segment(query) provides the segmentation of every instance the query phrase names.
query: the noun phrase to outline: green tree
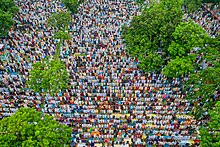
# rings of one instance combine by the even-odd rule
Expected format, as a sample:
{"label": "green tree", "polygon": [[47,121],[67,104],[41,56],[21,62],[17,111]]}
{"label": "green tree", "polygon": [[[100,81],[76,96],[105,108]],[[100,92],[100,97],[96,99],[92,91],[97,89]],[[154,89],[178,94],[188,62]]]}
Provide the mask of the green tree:
{"label": "green tree", "polygon": [[201,27],[190,20],[189,22],[181,22],[176,28],[172,35],[173,39],[168,49],[169,53],[167,58],[169,58],[167,65],[161,70],[163,74],[169,77],[183,77],[188,75],[189,79],[186,81],[182,81],[183,88],[183,92],[186,93],[185,97],[194,107],[192,113],[197,119],[201,119],[206,113],[210,109],[214,106],[217,100],[215,96],[219,88],[220,78],[220,60],[219,62],[220,57],[219,48],[220,44],[219,37],[214,39],[209,37],[207,33]]}
{"label": "green tree", "polygon": [[37,62],[32,65],[33,67],[33,68],[30,72],[29,80],[27,82],[28,87],[34,90],[34,92],[42,93],[47,94],[45,93],[50,93],[50,95],[56,95],[54,94],[60,91],[58,90],[63,90],[67,88],[68,88],[68,86],[69,76],[65,66],[64,62],[59,59],[52,59],[49,61],[46,59],[43,60],[39,62]]}
{"label": "green tree", "polygon": [[65,32],[63,31],[58,31],[57,33],[56,31],[54,38],[57,39],[67,40],[71,39],[71,37],[66,30]]}
{"label": "green tree", "polygon": [[[201,119],[209,109],[213,107],[218,99],[216,95],[219,90],[220,76],[220,57],[219,50],[220,42],[219,37],[214,39],[209,37],[209,36],[203,28],[195,23],[191,19],[187,22],[183,22],[182,19],[183,14],[181,9],[182,5],[191,6],[194,2],[185,0],[183,4],[183,1],[167,0],[161,0],[160,3],[154,3],[149,7],[145,7],[141,15],[134,17],[129,26],[123,26],[123,37],[128,53],[139,60],[138,66],[147,72],[154,71],[162,71],[162,73],[169,77],[183,77],[187,76],[190,78],[186,81],[182,79],[182,89],[185,94],[185,98],[189,100],[194,107],[192,113],[197,119]],[[195,2],[196,4],[201,2],[199,0]]]}
{"label": "green tree", "polygon": [[169,53],[170,60],[163,70],[163,74],[164,74],[169,77],[180,77],[184,75],[188,74],[194,71],[194,70],[198,70],[198,64],[200,68],[200,65],[195,62],[194,62],[199,55],[200,54],[205,50],[207,50],[207,45],[211,40],[211,39],[207,33],[202,27],[195,23],[191,20],[188,21],[190,22],[181,22],[176,28],[172,35],[173,39],[168,49]]}
{"label": "green tree", "polygon": [[144,0],[136,0],[136,3],[138,4],[142,4],[146,1]]}
{"label": "green tree", "polygon": [[220,101],[218,101],[215,106],[214,109],[209,111],[210,119],[208,123],[208,125],[203,126],[200,130],[201,142],[201,146],[209,146],[216,147],[220,146]]}
{"label": "green tree", "polygon": [[11,18],[13,17],[12,14],[6,12],[1,10],[0,8],[0,36],[6,36],[8,31],[8,29],[9,31],[14,23],[13,19]]}
{"label": "green tree", "polygon": [[207,33],[202,27],[195,23],[191,20],[188,21],[190,22],[181,22],[176,28],[172,35],[173,37],[172,43],[170,45],[168,49],[170,55],[174,58],[177,56],[180,57],[186,56],[195,48],[202,48],[207,44],[210,39],[209,35]]}
{"label": "green tree", "polygon": [[[126,44],[126,48],[129,54],[137,58],[141,57],[140,61],[143,67],[150,65],[153,67],[146,69],[155,70],[161,70],[157,67],[162,67],[161,63],[165,62],[156,62],[159,64],[153,64],[146,59],[151,54],[158,56],[156,57],[165,60],[168,53],[168,48],[172,40],[172,34],[175,30],[176,26],[182,21],[182,16],[183,14],[181,8],[183,1],[169,0],[170,1],[165,0],[161,0],[160,3],[155,3],[149,7],[145,7],[141,15],[134,17],[131,22],[129,26],[123,26],[123,34],[122,38]],[[162,54],[158,54],[158,50],[162,49]],[[146,66],[143,66],[144,63]]]}
{"label": "green tree", "polygon": [[61,30],[64,31],[68,30],[68,26],[71,21],[71,17],[70,13],[64,12],[58,12],[60,13],[56,13],[52,15],[51,15],[47,21],[48,25],[54,28],[59,30],[60,32]]}
{"label": "green tree", "polygon": [[55,54],[55,58],[53,59],[49,59],[47,58],[33,64],[33,69],[31,70],[29,79],[27,82],[27,86],[32,89],[36,92],[46,94],[46,93],[50,93],[50,95],[54,95],[61,90],[68,88],[69,75],[66,69],[65,63],[60,60],[59,57],[61,48],[61,44],[62,46],[64,40],[70,39],[70,37],[68,33],[67,34],[68,25],[71,19],[71,17],[69,13],[61,12],[57,14],[53,14],[48,20],[48,25],[55,28],[58,32],[55,32],[55,39],[59,39],[59,42],[57,46],[57,50]]}
{"label": "green tree", "polygon": [[1,10],[8,13],[12,14],[16,14],[19,10],[17,6],[16,6],[14,1],[12,0],[1,0],[0,3],[0,10]]}
{"label": "green tree", "polygon": [[55,39],[59,39],[61,41],[59,41],[56,49],[57,49],[55,56],[56,60],[57,59],[59,58],[61,49],[63,44],[65,40],[70,40],[71,38],[69,34],[68,35],[67,31],[63,32],[65,31],[59,31],[57,32],[56,32],[54,37]]}
{"label": "green tree", "polygon": [[62,0],[62,1],[64,4],[68,9],[70,11],[74,14],[78,13],[78,8],[80,4],[84,2],[84,0],[78,0],[80,1],[76,0]]}
{"label": "green tree", "polygon": [[[160,55],[153,53],[149,53],[148,55],[144,57],[140,56],[139,58],[140,60],[140,64],[139,62],[138,67],[144,70],[145,71],[159,71],[161,69],[161,65],[163,65],[164,61],[161,57]],[[147,63],[149,64],[146,64]]]}
{"label": "green tree", "polygon": [[184,0],[184,6],[188,11],[188,13],[190,13],[199,9],[202,5],[202,0]]}
{"label": "green tree", "polygon": [[218,99],[216,95],[217,95],[217,91],[219,91],[220,85],[220,57],[219,48],[216,46],[220,43],[218,39],[212,39],[212,41],[207,46],[205,49],[199,51],[199,56],[197,56],[197,61],[194,65],[194,72],[189,75],[189,79],[184,83],[183,89],[186,93],[186,99],[193,104],[194,104],[194,109],[192,112],[195,116],[197,119],[202,118],[205,112],[206,112],[214,106]]}
{"label": "green tree", "polygon": [[202,0],[202,2],[207,3],[220,3],[220,0]]}
{"label": "green tree", "polygon": [[71,17],[70,13],[62,12],[61,12],[57,14],[53,14],[47,21],[48,25],[52,27],[57,30],[54,37],[55,39],[59,39],[59,43],[58,43],[56,48],[57,50],[55,56],[56,60],[57,59],[59,58],[62,46],[65,40],[67,40],[71,39],[70,35],[66,32],[68,32],[68,26],[71,21]]}
{"label": "green tree", "polygon": [[207,111],[214,106],[217,100],[216,96],[217,90],[218,89],[220,88],[219,86],[220,78],[219,79],[220,68],[210,67],[208,68],[192,74],[190,75],[188,80],[184,84],[184,91],[186,91],[186,95],[185,98],[194,105],[194,109],[192,110],[192,114],[198,119],[202,118]]}
{"label": "green tree", "polygon": [[55,121],[53,117],[46,114],[42,114],[41,112],[37,112],[35,109],[31,108],[20,108],[16,113],[9,117],[3,118],[0,122],[0,131],[1,133],[0,138],[0,142],[1,146],[7,146],[5,147],[12,146],[33,147],[37,146],[44,147],[60,147],[66,144],[67,146],[70,142],[71,136],[71,128],[65,125],[59,124],[59,123]]}
{"label": "green tree", "polygon": [[8,29],[9,31],[14,23],[13,19],[13,15],[18,12],[19,9],[18,8],[15,4],[13,0],[1,0],[0,3],[0,36],[6,36],[8,31]]}
{"label": "green tree", "polygon": [[163,69],[163,74],[167,76],[168,77],[176,77],[174,78],[181,77],[183,75],[184,75],[188,74],[194,70],[193,62],[195,61],[191,60],[195,58],[193,56],[191,57],[190,55],[191,59],[188,58],[190,57],[181,58],[177,57],[176,59],[172,59]]}

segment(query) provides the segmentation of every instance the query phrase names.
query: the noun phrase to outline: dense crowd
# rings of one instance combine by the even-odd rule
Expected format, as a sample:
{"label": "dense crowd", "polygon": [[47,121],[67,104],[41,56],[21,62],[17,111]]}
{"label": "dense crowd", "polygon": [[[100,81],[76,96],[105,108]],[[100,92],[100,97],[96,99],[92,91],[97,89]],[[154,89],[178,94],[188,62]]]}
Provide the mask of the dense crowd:
{"label": "dense crowd", "polygon": [[197,23],[203,27],[210,35],[213,38],[219,36],[220,32],[219,34],[220,29],[219,31],[220,25],[220,17],[217,16],[219,16],[218,13],[213,13],[218,10],[214,6],[214,10],[211,10],[207,5],[203,4],[203,6],[197,11],[192,14],[191,15],[190,17]]}
{"label": "dense crowd", "polygon": [[181,146],[198,145],[197,132],[199,125],[188,113],[194,108],[187,101],[183,100],[184,93],[181,93],[180,84],[180,79],[169,79],[159,73],[151,73],[147,74],[137,68],[138,61],[128,56],[125,52],[125,46],[120,38],[121,34],[121,28],[123,24],[129,24],[132,16],[137,15],[139,8],[133,0],[118,0],[114,1],[100,0],[89,0],[80,6],[78,14],[74,15],[69,30],[73,40],[67,42],[63,48],[60,57],[66,63],[66,67],[70,75],[69,89],[59,92],[53,98],[49,95],[43,96],[35,93],[25,86],[25,82],[28,78],[32,63],[39,61],[47,56],[52,56],[55,52],[57,41],[53,39],[53,30],[47,26],[46,21],[49,16],[54,12],[66,11],[62,4],[56,1],[42,0],[38,1],[32,0],[15,0],[20,9],[15,19],[16,23],[9,33],[9,37],[0,40],[0,44],[4,44],[9,53],[8,60],[1,60],[0,69],[0,117],[10,116],[21,106],[36,107],[40,112],[40,103],[45,102],[42,111],[54,116],[58,120],[73,127],[72,132],[72,146],[92,146],[96,145],[115,146],[119,145],[126,146],[149,146],[153,145],[172,146]]}

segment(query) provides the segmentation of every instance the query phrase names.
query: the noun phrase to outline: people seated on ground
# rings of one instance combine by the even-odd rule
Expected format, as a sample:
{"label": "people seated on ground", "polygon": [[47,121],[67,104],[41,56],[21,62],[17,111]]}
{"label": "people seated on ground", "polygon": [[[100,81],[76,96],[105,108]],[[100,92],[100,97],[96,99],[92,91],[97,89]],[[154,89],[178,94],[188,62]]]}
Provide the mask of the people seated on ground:
{"label": "people seated on ground", "polygon": [[[55,119],[72,127],[72,146],[84,146],[88,145],[95,146],[103,145],[107,146],[147,146],[158,145],[165,146],[198,145],[197,132],[199,125],[189,114],[192,107],[188,102],[183,99],[184,94],[180,92],[180,79],[169,79],[159,73],[151,73],[147,74],[137,68],[138,60],[130,57],[125,52],[125,46],[122,42],[121,37],[121,26],[130,22],[132,17],[138,13],[139,9],[134,0],[110,1],[89,0],[79,6],[79,13],[72,16],[73,18],[69,28],[72,40],[67,42],[66,46],[62,49],[60,57],[66,64],[67,69],[70,75],[69,89],[59,92],[53,97],[47,94],[43,99],[42,95],[35,93],[25,87],[25,81],[28,80],[29,73],[32,64],[48,56],[53,56],[56,49],[57,40],[53,39],[53,30],[46,25],[46,20],[53,12],[66,11],[66,9],[57,1],[50,2],[46,0],[36,1],[25,0],[16,2],[21,9],[15,18],[16,22],[13,29],[9,33],[9,37],[0,40],[6,47],[10,54],[7,61],[1,61],[0,76],[0,118],[12,115],[19,107],[25,106],[34,107],[37,109],[54,116]],[[216,35],[216,31],[219,24],[210,18],[210,14],[201,9],[199,13],[195,13],[192,17],[195,21],[207,28],[210,35]],[[45,103],[44,108],[41,110],[40,105],[44,99]],[[80,56],[80,54],[86,54],[86,56]],[[79,56],[74,56],[74,54],[79,54]]]}

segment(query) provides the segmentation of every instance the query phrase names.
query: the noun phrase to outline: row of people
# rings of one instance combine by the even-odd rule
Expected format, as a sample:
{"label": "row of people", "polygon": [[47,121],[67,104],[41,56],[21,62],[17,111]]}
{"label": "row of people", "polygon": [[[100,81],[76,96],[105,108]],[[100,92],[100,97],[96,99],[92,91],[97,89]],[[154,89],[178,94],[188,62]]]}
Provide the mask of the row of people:
{"label": "row of people", "polygon": [[212,38],[214,38],[218,36],[219,36],[219,29],[220,27],[219,18],[215,16],[215,13],[214,15],[208,10],[206,5],[203,5],[199,10],[194,12],[190,17],[197,23],[203,27],[209,34]]}
{"label": "row of people", "polygon": [[[5,117],[11,115],[21,106],[30,107],[34,107],[39,110],[54,116],[59,122],[69,125],[73,127],[72,136],[72,146],[97,146],[103,143],[110,146],[122,145],[127,146],[135,145],[144,146],[158,145],[175,146],[186,146],[190,144],[198,145],[199,143],[197,132],[200,122],[196,122],[189,114],[193,108],[188,102],[183,99],[184,93],[181,92],[180,83],[181,79],[169,79],[159,73],[152,73],[146,74],[137,68],[139,61],[127,55],[125,49],[126,48],[121,39],[121,29],[122,25],[127,24],[131,21],[132,17],[139,13],[139,8],[133,0],[118,0],[114,1],[100,0],[89,0],[79,6],[79,14],[74,14],[72,21],[69,27],[69,31],[72,37],[71,41],[66,42],[61,52],[60,58],[65,62],[70,76],[69,89],[59,92],[53,97],[49,95],[44,96],[33,92],[25,86],[25,82],[28,78],[33,63],[39,61],[47,56],[53,56],[56,50],[57,40],[53,39],[53,29],[47,26],[46,21],[49,16],[54,13],[66,10],[60,2],[44,0],[37,1],[33,0],[15,1],[20,9],[14,27],[9,33],[9,37],[2,39],[1,43],[5,44],[10,54],[7,61],[1,61],[0,74],[1,85],[0,86],[0,116]],[[42,103],[45,103],[43,108],[40,107]]]}

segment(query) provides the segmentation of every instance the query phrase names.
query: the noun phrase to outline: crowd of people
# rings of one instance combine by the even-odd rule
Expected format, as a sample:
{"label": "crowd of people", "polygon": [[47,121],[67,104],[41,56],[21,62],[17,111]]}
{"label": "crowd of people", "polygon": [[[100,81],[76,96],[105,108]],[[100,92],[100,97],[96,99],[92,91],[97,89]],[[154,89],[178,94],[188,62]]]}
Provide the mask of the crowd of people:
{"label": "crowd of people", "polygon": [[[47,56],[53,56],[56,49],[57,40],[53,39],[53,30],[45,24],[47,19],[53,12],[67,11],[59,1],[43,0],[16,0],[16,4],[20,7],[20,11],[14,19],[16,23],[10,32],[8,37],[1,39],[0,43],[5,45],[4,50],[9,50],[9,56],[7,60],[1,60],[0,69],[0,117],[10,116],[21,106],[30,107],[34,107],[40,111],[40,105],[44,100],[45,104],[42,111],[53,116],[62,123],[72,126],[72,135],[71,146],[147,146],[157,145],[164,146],[180,146],[199,145],[198,135],[197,131],[200,123],[195,121],[193,117],[187,114],[193,109],[189,102],[183,99],[184,93],[181,92],[180,85],[180,79],[169,79],[159,73],[151,73],[147,74],[137,68],[138,60],[136,60],[125,53],[125,46],[122,42],[121,38],[121,28],[123,24],[129,24],[131,18],[139,12],[139,7],[136,5],[134,0],[89,0],[79,6],[79,14],[74,14],[69,30],[72,40],[66,43],[61,52],[60,58],[66,63],[66,67],[70,75],[69,89],[59,92],[53,98],[49,95],[44,96],[35,93],[30,89],[25,86],[25,82],[28,78],[32,63],[39,61]],[[202,21],[203,17],[196,19]],[[216,32],[212,28],[211,32]]]}
{"label": "crowd of people", "polygon": [[[190,18],[191,18],[197,23],[203,27],[209,34],[212,38],[214,38],[220,35],[219,29],[220,27],[220,17],[217,16],[219,16],[218,13],[212,13],[212,10],[207,6],[209,5],[203,4],[203,6],[197,11],[196,11],[192,14],[191,14]],[[215,9],[216,11],[218,10],[216,9]],[[214,9],[213,12],[215,12]],[[215,6],[214,8],[216,8]]]}

